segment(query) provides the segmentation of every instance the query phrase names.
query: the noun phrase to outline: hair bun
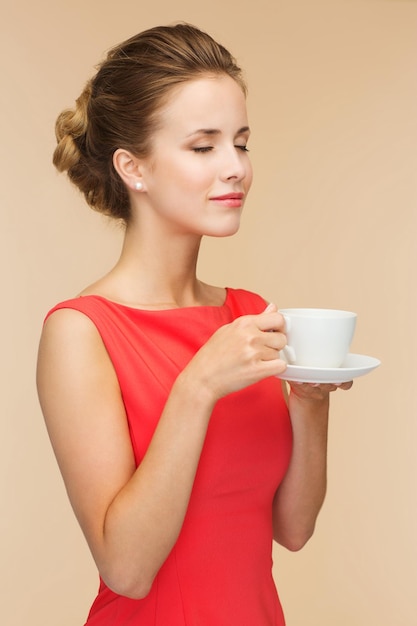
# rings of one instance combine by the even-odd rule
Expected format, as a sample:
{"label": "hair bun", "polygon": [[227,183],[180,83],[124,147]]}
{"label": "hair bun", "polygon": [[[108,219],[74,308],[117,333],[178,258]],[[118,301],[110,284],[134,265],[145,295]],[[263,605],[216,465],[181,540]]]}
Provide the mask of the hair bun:
{"label": "hair bun", "polygon": [[69,109],[65,110],[58,116],[55,127],[55,133],[57,141],[57,146],[54,152],[53,158],[53,162],[59,171],[67,171],[78,163],[82,155],[88,123],[88,106],[91,95],[91,81],[89,81],[85,87],[82,93],[76,101],[76,105],[74,109]]}

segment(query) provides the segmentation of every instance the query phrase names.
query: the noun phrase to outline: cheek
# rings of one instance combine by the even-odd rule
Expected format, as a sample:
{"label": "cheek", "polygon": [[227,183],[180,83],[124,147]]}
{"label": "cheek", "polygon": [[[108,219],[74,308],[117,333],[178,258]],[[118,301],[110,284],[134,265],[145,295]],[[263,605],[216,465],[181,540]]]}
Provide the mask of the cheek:
{"label": "cheek", "polygon": [[193,165],[178,172],[177,182],[184,190],[189,192],[196,191],[204,191],[212,185],[215,176],[209,166],[203,167]]}
{"label": "cheek", "polygon": [[184,188],[189,190],[193,188],[203,187],[212,181],[213,177],[213,172],[208,163],[205,165],[201,163],[196,163],[194,159],[190,160],[187,159],[170,165],[163,170],[167,179],[169,176],[170,183],[179,187]]}

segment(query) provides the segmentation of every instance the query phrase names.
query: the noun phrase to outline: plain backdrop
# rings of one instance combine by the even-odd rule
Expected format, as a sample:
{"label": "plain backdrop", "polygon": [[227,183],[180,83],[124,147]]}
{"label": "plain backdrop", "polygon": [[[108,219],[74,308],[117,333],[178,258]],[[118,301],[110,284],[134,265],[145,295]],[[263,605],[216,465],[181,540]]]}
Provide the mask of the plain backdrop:
{"label": "plain backdrop", "polygon": [[122,235],[121,228],[91,211],[63,176],[58,175],[51,166],[55,117],[64,107],[71,106],[107,48],[148,27],[184,20],[198,25],[230,48],[247,73],[252,138],[249,146],[256,175],[240,231],[234,238],[204,242],[199,270],[202,279],[218,284],[252,289],[281,306],[343,307],[359,313],[352,351],[381,358],[381,368],[356,381],[351,391],[333,395],[330,434],[328,495],[313,538],[301,552],[294,554],[274,548],[274,572],[289,626],[416,626],[417,550],[416,282],[417,2],[397,0],[258,0],[252,4],[236,0],[117,1],[16,0],[2,3],[0,24],[1,238],[1,379],[0,495],[0,595],[2,622],[8,626],[82,626],[97,587],[97,573],[73,515],[46,434],[35,391],[36,352],[44,314],[58,301],[72,296],[109,269],[118,257]]}

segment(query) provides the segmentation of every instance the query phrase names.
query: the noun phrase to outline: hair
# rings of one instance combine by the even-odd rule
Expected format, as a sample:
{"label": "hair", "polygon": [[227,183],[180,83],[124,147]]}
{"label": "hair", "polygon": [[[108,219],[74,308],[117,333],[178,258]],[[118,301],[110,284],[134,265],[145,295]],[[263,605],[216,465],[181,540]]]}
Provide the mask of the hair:
{"label": "hair", "polygon": [[162,26],[149,29],[132,37],[109,51],[104,61],[98,66],[96,75],[88,82],[76,102],[74,109],[64,110],[57,118],[55,129],[57,144],[53,157],[53,163],[60,172],[66,171],[69,178],[84,195],[91,208],[128,223],[130,216],[130,204],[128,190],[113,166],[113,154],[119,148],[126,149],[136,156],[143,157],[150,155],[152,134],[158,127],[158,114],[176,85],[207,75],[228,75],[238,83],[246,95],[246,87],[241,71],[232,55],[208,34],[189,24],[182,23],[171,26]]}

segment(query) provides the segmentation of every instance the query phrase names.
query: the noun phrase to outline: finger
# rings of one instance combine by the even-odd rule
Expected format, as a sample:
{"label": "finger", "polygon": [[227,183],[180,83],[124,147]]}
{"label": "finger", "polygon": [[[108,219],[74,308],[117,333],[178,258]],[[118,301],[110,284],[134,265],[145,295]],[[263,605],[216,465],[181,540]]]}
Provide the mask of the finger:
{"label": "finger", "polygon": [[319,389],[327,393],[333,392],[339,389],[344,390],[348,390],[353,386],[353,381],[349,381],[342,383],[305,383],[305,385]]}
{"label": "finger", "polygon": [[297,397],[308,400],[323,400],[329,396],[330,390],[326,388],[326,389],[322,388],[325,386],[317,383],[309,383],[289,382],[291,390]]}
{"label": "finger", "polygon": [[353,381],[349,381],[337,385],[338,388],[342,390],[348,390],[352,387],[353,383]]}
{"label": "finger", "polygon": [[[270,347],[265,346],[261,353],[259,355],[260,360],[263,361],[278,360],[282,360],[280,357],[280,349],[276,348]],[[287,366],[286,362],[285,363]]]}
{"label": "finger", "polygon": [[264,342],[267,347],[277,351],[281,351],[285,347],[287,343],[286,336],[285,334],[279,331],[268,331],[263,333]]}
{"label": "finger", "polygon": [[290,382],[290,386],[294,393],[301,398],[315,400],[322,400],[331,393],[339,389],[346,390],[351,388],[353,381],[342,383],[312,383]]}
{"label": "finger", "polygon": [[263,331],[276,331],[285,332],[285,322],[282,314],[276,311],[272,311],[268,312],[264,311],[264,312],[256,316],[255,317],[256,323],[259,329]]}
{"label": "finger", "polygon": [[316,384],[310,385],[317,388],[326,393],[334,392],[338,389],[340,384],[336,383],[326,383],[322,384],[318,383],[314,383]]}

